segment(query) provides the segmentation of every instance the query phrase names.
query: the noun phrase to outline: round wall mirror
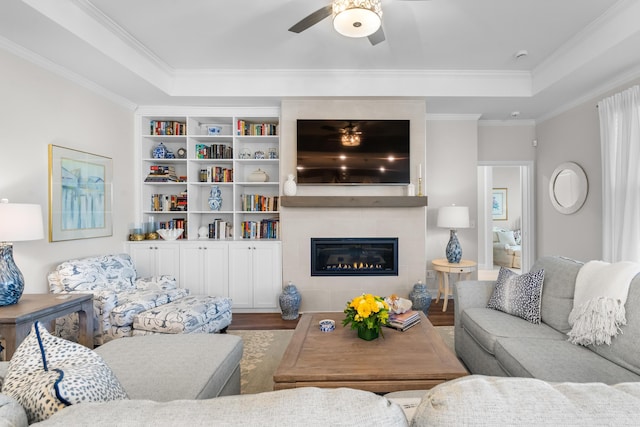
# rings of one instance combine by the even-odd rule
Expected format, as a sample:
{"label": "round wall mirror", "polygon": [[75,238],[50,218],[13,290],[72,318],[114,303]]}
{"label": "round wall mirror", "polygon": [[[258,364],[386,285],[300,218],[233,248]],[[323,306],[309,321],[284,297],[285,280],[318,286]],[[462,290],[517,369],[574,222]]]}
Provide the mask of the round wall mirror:
{"label": "round wall mirror", "polygon": [[559,165],[555,170],[551,178],[549,185],[549,193],[551,201],[556,210],[563,214],[572,214],[579,210],[585,202],[588,191],[588,183],[586,175],[582,168],[577,164],[573,162],[567,162]]}

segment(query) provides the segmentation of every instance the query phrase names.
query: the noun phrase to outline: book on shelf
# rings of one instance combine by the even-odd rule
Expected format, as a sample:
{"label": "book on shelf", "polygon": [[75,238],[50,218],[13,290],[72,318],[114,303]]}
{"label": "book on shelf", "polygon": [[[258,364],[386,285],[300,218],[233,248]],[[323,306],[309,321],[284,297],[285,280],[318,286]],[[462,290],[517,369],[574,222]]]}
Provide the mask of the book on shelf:
{"label": "book on shelf", "polygon": [[213,144],[209,145],[203,144],[196,144],[195,147],[196,159],[233,159],[233,150],[232,146],[224,144]]}
{"label": "book on shelf", "polygon": [[152,120],[150,123],[150,135],[168,135],[166,136],[175,135],[186,135],[186,125],[184,122],[174,121],[161,121]]}
{"label": "book on shelf", "polygon": [[237,120],[236,133],[239,136],[273,136],[278,134],[278,125],[273,123],[253,123],[247,122],[243,120]]}
{"label": "book on shelf", "polygon": [[215,218],[213,222],[208,224],[208,237],[211,239],[223,240],[231,238],[231,231],[232,229],[231,224],[219,218]]}
{"label": "book on shelf", "polygon": [[259,221],[243,221],[241,224],[241,237],[244,239],[279,239],[279,220],[275,218],[273,219],[266,219]]}
{"label": "book on shelf", "polygon": [[241,197],[241,207],[242,211],[253,212],[259,212],[278,211],[279,207],[279,196],[267,196],[255,194],[243,194]]}
{"label": "book on shelf", "polygon": [[150,168],[149,173],[145,179],[145,182],[179,182],[179,179],[176,174],[174,166],[158,165],[151,165]]}
{"label": "book on shelf", "polygon": [[157,212],[180,211],[186,211],[188,206],[187,203],[187,196],[186,191],[179,194],[151,194],[151,210]]}

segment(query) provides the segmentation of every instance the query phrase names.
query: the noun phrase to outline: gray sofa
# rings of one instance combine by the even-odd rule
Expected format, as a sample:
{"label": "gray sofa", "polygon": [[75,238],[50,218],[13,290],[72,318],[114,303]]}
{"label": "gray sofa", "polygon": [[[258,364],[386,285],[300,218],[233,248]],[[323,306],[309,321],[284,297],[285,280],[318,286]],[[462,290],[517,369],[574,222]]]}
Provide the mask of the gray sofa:
{"label": "gray sofa", "polygon": [[458,356],[465,364],[471,373],[495,376],[530,377],[549,381],[574,382],[598,382],[609,384],[640,381],[640,274],[632,281],[625,306],[627,325],[622,327],[622,333],[613,339],[611,345],[590,346],[586,347],[572,344],[566,339],[570,329],[568,317],[573,305],[575,280],[582,263],[574,260],[560,257],[543,257],[534,264],[531,271],[544,269],[541,310],[541,324],[536,325],[514,316],[486,307],[495,285],[494,281],[459,281],[454,289],[455,307],[455,349]]}
{"label": "gray sofa", "polygon": [[[428,391],[399,392],[381,396],[368,392],[344,388],[333,389],[303,388],[239,396],[238,362],[242,353],[242,343],[237,336],[214,334],[162,335],[127,338],[111,341],[96,350],[109,365],[128,394],[129,399],[97,403],[83,403],[64,408],[46,420],[33,425],[52,426],[193,426],[343,426],[364,425],[399,426],[425,426],[568,425],[608,425],[627,426],[636,425],[640,412],[640,383],[630,383],[613,386],[602,384],[554,384],[534,379],[469,376],[441,384]],[[25,411],[16,400],[0,393],[0,426],[23,427],[27,422]],[[0,364],[0,380],[4,377],[2,368],[6,368],[7,362]]]}

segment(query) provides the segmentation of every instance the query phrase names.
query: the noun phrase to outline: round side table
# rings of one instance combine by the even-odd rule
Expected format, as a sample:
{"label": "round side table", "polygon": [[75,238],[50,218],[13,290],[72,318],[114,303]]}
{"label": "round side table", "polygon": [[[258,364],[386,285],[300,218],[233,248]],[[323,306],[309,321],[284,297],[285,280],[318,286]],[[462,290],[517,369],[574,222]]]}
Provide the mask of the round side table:
{"label": "round side table", "polygon": [[433,267],[438,277],[438,291],[436,301],[438,304],[441,294],[443,294],[443,312],[447,311],[448,298],[451,294],[450,289],[450,279],[449,275],[452,273],[458,273],[458,280],[461,280],[462,274],[466,274],[466,280],[470,279],[471,275],[476,269],[477,263],[469,260],[462,260],[458,263],[450,263],[445,259],[437,259],[432,261]]}

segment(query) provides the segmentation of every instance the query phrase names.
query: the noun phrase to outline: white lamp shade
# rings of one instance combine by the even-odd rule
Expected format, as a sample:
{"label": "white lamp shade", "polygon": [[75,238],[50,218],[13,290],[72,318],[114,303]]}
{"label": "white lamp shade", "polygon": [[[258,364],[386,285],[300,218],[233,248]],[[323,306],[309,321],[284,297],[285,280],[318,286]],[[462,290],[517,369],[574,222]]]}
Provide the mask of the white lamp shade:
{"label": "white lamp shade", "polygon": [[37,204],[16,204],[7,202],[4,198],[0,205],[0,242],[10,242],[19,241],[36,240],[44,238],[44,232],[41,206]]}
{"label": "white lamp shade", "polygon": [[437,226],[450,229],[469,228],[469,207],[451,205],[439,208],[438,215]]}

